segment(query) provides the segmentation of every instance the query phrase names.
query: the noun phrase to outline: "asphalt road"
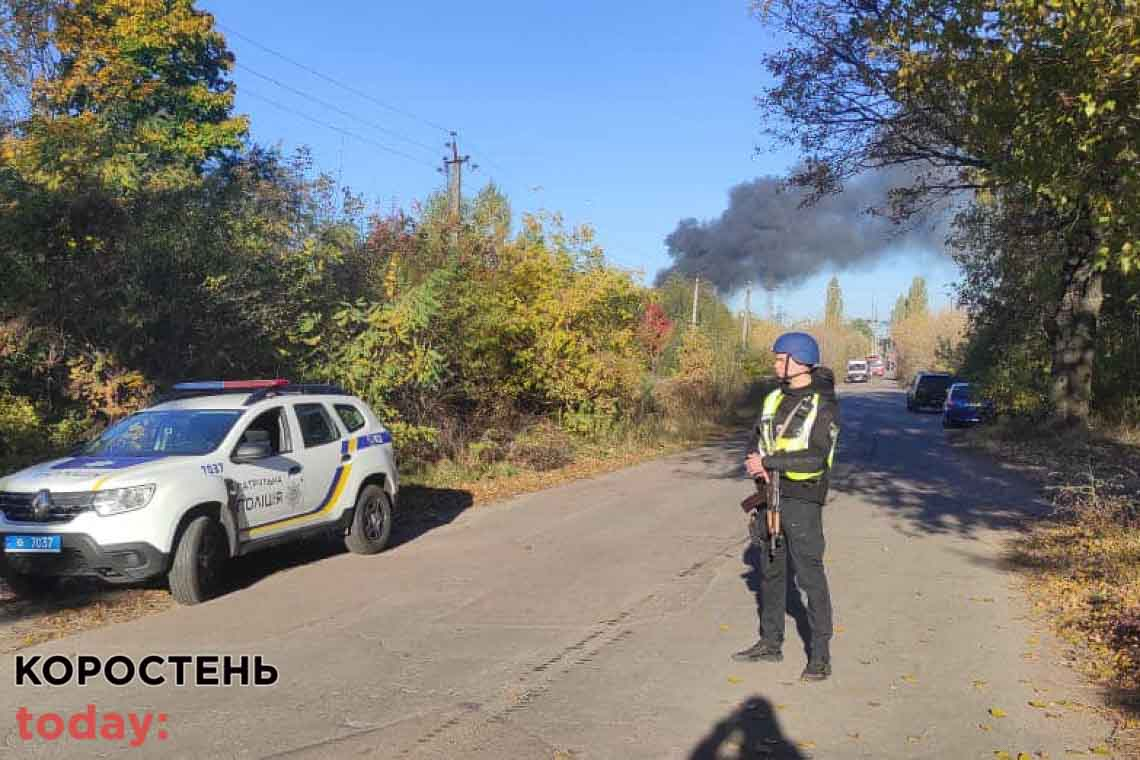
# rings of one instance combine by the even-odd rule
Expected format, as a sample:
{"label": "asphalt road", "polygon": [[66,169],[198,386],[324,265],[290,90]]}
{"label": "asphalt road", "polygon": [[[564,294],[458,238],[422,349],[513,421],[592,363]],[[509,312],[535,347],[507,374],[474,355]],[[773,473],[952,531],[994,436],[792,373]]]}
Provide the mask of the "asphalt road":
{"label": "asphalt road", "polygon": [[[752,486],[742,475],[742,437],[625,470],[455,515],[449,523],[404,533],[403,543],[375,558],[338,554],[270,573],[207,605],[178,609],[25,650],[22,655],[258,654],[280,671],[279,683],[269,687],[113,686],[14,687],[14,656],[3,660],[0,757],[593,758],[992,758],[997,750],[1058,758],[1102,743],[1111,727],[1082,705],[1097,697],[1058,662],[1060,647],[1028,617],[1024,597],[1000,559],[1002,546],[1042,504],[1017,476],[949,445],[936,416],[907,414],[899,390],[842,386],[843,429],[832,498],[826,508],[827,565],[835,608],[834,676],[825,683],[800,683],[805,651],[792,619],[783,664],[739,664],[729,657],[756,637],[757,613],[739,503]],[[108,711],[160,714],[140,748],[123,741],[21,738],[16,711],[30,710],[29,731],[46,711],[70,717],[90,704],[103,722]]]}

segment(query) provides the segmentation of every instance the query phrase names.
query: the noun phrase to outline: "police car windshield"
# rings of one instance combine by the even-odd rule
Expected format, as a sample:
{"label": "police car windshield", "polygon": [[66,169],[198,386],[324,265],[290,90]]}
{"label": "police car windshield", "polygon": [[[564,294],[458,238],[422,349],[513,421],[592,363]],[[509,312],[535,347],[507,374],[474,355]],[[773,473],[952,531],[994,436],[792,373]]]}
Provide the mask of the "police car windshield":
{"label": "police car windshield", "polygon": [[171,410],[158,412],[140,412],[125,419],[110,428],[83,449],[82,454],[92,456],[106,456],[203,455],[216,449],[241,415],[243,411],[233,410]]}

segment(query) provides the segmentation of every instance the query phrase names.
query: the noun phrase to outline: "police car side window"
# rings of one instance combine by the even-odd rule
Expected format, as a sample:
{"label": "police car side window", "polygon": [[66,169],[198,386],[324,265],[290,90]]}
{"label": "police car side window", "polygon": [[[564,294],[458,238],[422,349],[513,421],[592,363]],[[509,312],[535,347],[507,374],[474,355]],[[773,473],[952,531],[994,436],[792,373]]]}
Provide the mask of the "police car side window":
{"label": "police car side window", "polygon": [[243,431],[242,443],[255,443],[260,440],[267,440],[270,444],[273,456],[292,452],[292,449],[288,427],[285,423],[283,408],[279,407],[263,412]]}
{"label": "police car side window", "polygon": [[335,424],[322,404],[298,404],[294,406],[306,448],[322,445],[338,440],[340,436]]}
{"label": "police car side window", "polygon": [[356,407],[349,405],[343,405],[337,404],[335,408],[338,415],[345,426],[348,432],[353,432],[365,426],[366,420],[362,414]]}

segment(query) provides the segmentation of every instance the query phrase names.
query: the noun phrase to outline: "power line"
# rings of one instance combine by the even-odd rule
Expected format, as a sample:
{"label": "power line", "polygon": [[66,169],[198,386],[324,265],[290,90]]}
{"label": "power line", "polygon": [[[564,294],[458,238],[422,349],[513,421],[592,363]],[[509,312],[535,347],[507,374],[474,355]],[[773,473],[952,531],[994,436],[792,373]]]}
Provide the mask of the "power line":
{"label": "power line", "polygon": [[383,144],[371,139],[332,125],[252,91],[243,88],[242,94],[250,96],[293,114],[325,128],[372,145],[382,150],[402,157],[414,162],[428,167],[432,169],[436,169],[435,165],[417,157]]}
{"label": "power line", "polygon": [[316,70],[256,41],[241,33],[223,24],[215,22],[215,26],[284,61],[347,91],[395,113],[399,114],[446,133],[450,133],[450,129],[432,121],[421,117],[385,102]]}
{"label": "power line", "polygon": [[486,153],[481,151],[478,145],[465,138],[465,140],[471,148],[473,148],[476,153],[480,155],[480,162],[497,170],[503,174],[511,174],[513,173],[505,169],[500,165],[488,158]]}
{"label": "power line", "polygon": [[255,76],[331,110],[376,130],[395,138],[434,153],[439,149],[435,146],[429,145],[399,133],[354,114],[319,98],[253,69],[238,62],[237,66]]}

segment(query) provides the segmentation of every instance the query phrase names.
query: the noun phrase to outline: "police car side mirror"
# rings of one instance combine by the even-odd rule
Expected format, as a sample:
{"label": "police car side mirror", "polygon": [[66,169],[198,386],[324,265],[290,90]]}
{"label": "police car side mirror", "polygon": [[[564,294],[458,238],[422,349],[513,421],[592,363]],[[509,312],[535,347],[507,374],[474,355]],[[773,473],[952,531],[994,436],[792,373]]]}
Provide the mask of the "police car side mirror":
{"label": "police car side mirror", "polygon": [[253,461],[265,458],[272,455],[272,449],[271,444],[267,441],[258,441],[256,442],[246,442],[239,445],[236,450],[233,457],[233,461],[240,463]]}

